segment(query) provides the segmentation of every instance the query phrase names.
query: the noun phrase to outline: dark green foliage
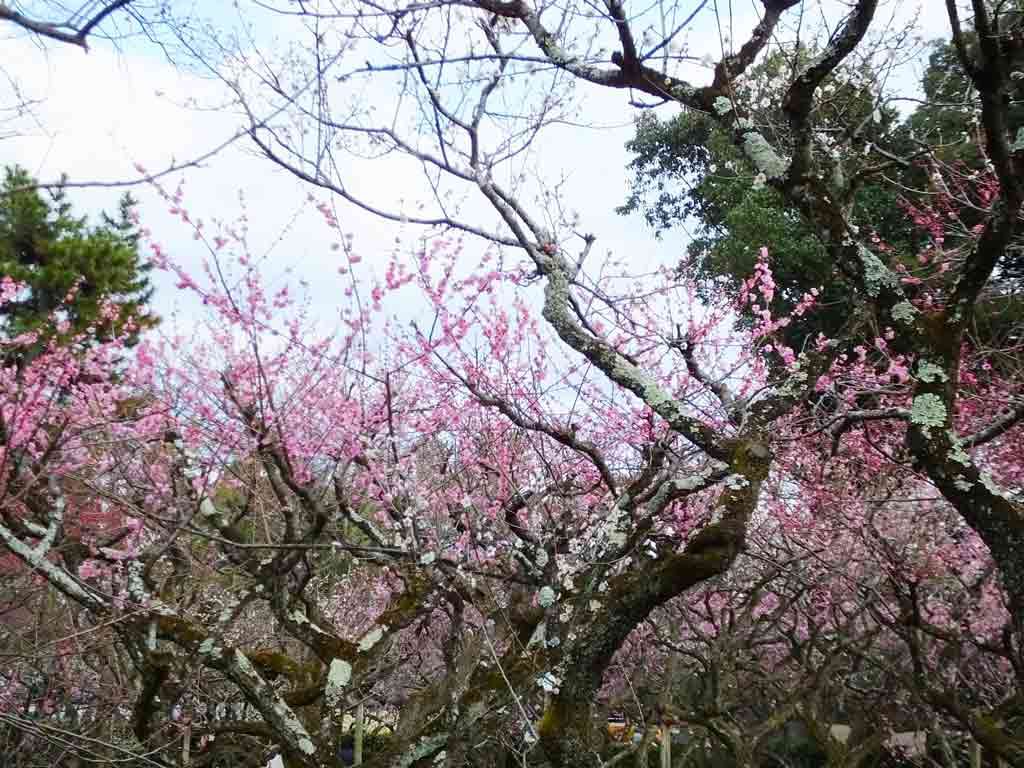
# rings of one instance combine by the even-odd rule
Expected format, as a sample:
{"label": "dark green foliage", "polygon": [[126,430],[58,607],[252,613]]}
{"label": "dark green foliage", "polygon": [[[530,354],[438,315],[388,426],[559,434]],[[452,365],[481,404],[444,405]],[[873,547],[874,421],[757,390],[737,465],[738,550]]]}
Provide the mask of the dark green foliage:
{"label": "dark green foliage", "polygon": [[[858,309],[858,296],[848,291],[811,227],[778,192],[755,181],[755,170],[711,116],[685,110],[671,119],[661,120],[649,112],[638,119],[636,135],[626,146],[633,153],[631,193],[619,213],[640,212],[657,234],[681,226],[692,236],[680,269],[697,280],[705,295],[737,294],[743,280],[752,275],[760,247],[768,247],[777,288],[772,314],[788,314],[806,292],[817,286],[822,291],[816,313],[795,320],[783,333],[785,344],[798,349],[819,332],[829,336],[863,337],[873,320]],[[835,189],[844,189],[860,168],[880,163],[872,147],[883,146],[891,155],[912,156],[926,144],[937,145],[936,153],[905,166],[894,165],[854,185],[849,203],[855,221],[867,224],[886,248],[886,258],[913,268],[928,235],[916,228],[904,206],[925,206],[935,199],[930,175],[940,162],[969,187],[972,173],[984,171],[984,159],[976,137],[977,99],[951,45],[935,43],[922,84],[927,99],[902,123],[894,109],[878,109],[872,73],[852,71],[826,80],[819,92],[812,120],[819,138],[814,148],[824,166],[843,176],[831,179]],[[782,89],[790,78],[785,57],[775,54],[753,69],[736,88],[739,104],[754,105],[749,117],[773,145],[786,149],[786,117],[776,108],[783,102]],[[1014,248],[996,276],[1001,316],[1006,314],[1006,293],[1017,294],[1024,263]],[[1013,129],[1024,126],[1024,78],[1019,78],[1012,102]],[[962,206],[958,213],[965,233],[985,216],[985,207]],[[840,164],[831,163],[829,144],[843,146]],[[1019,51],[1010,66],[1024,70],[1024,51]]]}
{"label": "dark green foliage", "polygon": [[[82,334],[98,342],[110,337],[113,331],[122,332],[128,322],[135,330],[128,336],[132,344],[140,331],[156,323],[156,318],[149,315],[146,306],[152,292],[148,276],[150,266],[138,258],[139,234],[131,216],[135,201],[127,194],[121,199],[116,217],[104,214],[99,225],[89,227],[85,217],[76,217],[62,189],[45,195],[35,187],[32,177],[22,168],[7,168],[0,196],[0,273],[28,286],[22,296],[0,308],[4,335],[11,336],[34,330],[46,336],[56,332],[54,317],[68,324],[60,333],[64,336]],[[108,301],[120,309],[114,322],[104,316],[102,308]],[[64,299],[78,285],[71,302]]]}
{"label": "dark green foliage", "polygon": [[[979,104],[973,87],[952,45],[936,43],[933,48],[928,66],[921,83],[926,99],[907,119],[900,136],[906,150],[922,143],[935,147],[934,156],[942,163],[960,169],[965,176],[985,170],[985,160],[978,127]],[[1004,98],[1008,105],[1007,116],[1011,139],[1024,140],[1024,76],[1010,78],[1010,87]],[[1024,259],[1019,246],[1009,249],[1000,267],[1000,279],[1017,281],[1017,290],[1024,279]],[[1012,45],[1013,36],[1007,33],[1005,50],[1008,55],[1005,65],[1012,72],[1024,72],[1024,47]],[[964,207],[959,213],[967,228],[984,220],[984,211]],[[904,175],[902,181],[908,185],[925,186],[923,170],[919,167]],[[1005,26],[1024,26],[1024,9],[1012,13],[1008,11],[1004,21]],[[968,46],[973,45],[974,32],[967,32]]]}
{"label": "dark green foliage", "polygon": [[[976,115],[979,107],[974,89],[953,46],[948,43],[935,43],[929,58],[929,63],[921,81],[925,101],[908,117],[904,126],[908,144],[913,141],[922,142],[932,146],[938,159],[947,163],[960,163],[972,170],[980,170],[984,164]],[[1011,127],[1024,126],[1024,78],[1017,77],[1010,80],[1010,92],[1005,95],[1008,106],[1008,121]],[[1006,38],[1007,68],[1011,71],[1020,71],[1024,66],[1024,50],[1012,44],[1013,36],[1007,33]],[[1007,12],[1003,20],[1005,26],[1018,26],[1024,23],[1024,14]],[[969,30],[966,34],[969,47],[974,45],[975,34]]]}
{"label": "dark green foliage", "polygon": [[[774,189],[755,182],[755,170],[711,116],[685,110],[665,122],[650,113],[640,116],[635,137],[626,146],[635,156],[629,166],[634,175],[631,193],[619,213],[640,212],[659,235],[668,229],[687,226],[692,237],[681,269],[697,280],[706,296],[717,292],[738,293],[742,281],[752,275],[761,245],[770,247],[772,268],[778,288],[772,309],[774,315],[789,314],[808,290],[820,288],[819,309],[812,318],[794,321],[785,332],[785,342],[798,350],[819,331],[832,337],[858,319],[850,296],[837,278],[814,232]],[[855,127],[858,132],[852,144],[858,151],[893,131],[897,116],[893,110],[876,111],[868,73],[854,73],[844,80],[827,80],[827,93],[816,108],[821,152],[827,152],[828,142],[838,143]],[[789,77],[787,60],[777,54],[756,67],[737,90],[738,102],[756,105],[750,117],[773,144],[786,147],[785,118],[775,107],[781,102],[780,89]],[[914,235],[898,205],[897,194],[886,186],[862,186],[852,202],[860,219],[875,222],[880,237],[887,242],[908,240]]]}

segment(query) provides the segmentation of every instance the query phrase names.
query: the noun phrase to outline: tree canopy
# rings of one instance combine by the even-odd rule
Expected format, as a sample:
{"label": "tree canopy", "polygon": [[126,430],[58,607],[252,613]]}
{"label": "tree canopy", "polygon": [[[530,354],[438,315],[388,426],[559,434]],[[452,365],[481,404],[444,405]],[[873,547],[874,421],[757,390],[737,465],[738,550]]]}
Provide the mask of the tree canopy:
{"label": "tree canopy", "polygon": [[[338,322],[325,329],[292,287],[262,275],[243,224],[203,227],[184,196],[163,193],[204,258],[190,270],[154,241],[153,262],[192,296],[208,334],[139,342],[132,366],[122,366],[126,328],[95,344],[50,344],[22,365],[0,365],[0,545],[3,549],[0,739],[22,762],[59,760],[69,749],[84,761],[259,766],[277,756],[290,768],[331,767],[364,708],[389,725],[367,761],[372,768],[649,765],[657,739],[684,766],[867,768],[903,759],[943,766],[1024,764],[1024,393],[1019,335],[988,306],[1009,295],[1024,227],[1024,157],[1014,63],[1024,32],[1014,4],[947,1],[948,39],[969,85],[978,160],[951,158],[945,131],[903,131],[885,83],[914,44],[876,0],[762,0],[741,39],[727,3],[629,3],[357,0],[354,7],[256,4],[296,36],[279,50],[258,35],[216,36],[194,49],[222,79],[255,150],[305,184],[338,263],[316,279],[337,285]],[[667,106],[706,122],[670,126],[672,145],[645,143],[651,166],[703,172],[698,196],[663,200],[670,220],[687,207],[718,222],[701,247],[727,268],[649,269],[629,253],[598,257],[608,210],[580,210],[566,187],[530,164],[553,130],[578,123],[595,88],[621,100],[622,117]],[[415,246],[366,259],[342,224],[345,204],[420,233]],[[699,70],[679,39],[701,12],[718,33],[720,53]],[[728,237],[755,238],[762,221],[773,241],[715,250]],[[816,294],[799,265],[805,257],[830,281]],[[365,168],[401,168],[383,184],[359,184]],[[16,306],[26,288],[8,280],[0,304]],[[412,324],[394,321],[393,306],[424,308]],[[626,740],[611,739],[610,713],[622,717]],[[420,197],[394,195],[397,179]],[[930,106],[962,111],[962,100]]]}
{"label": "tree canopy", "polygon": [[[772,307],[780,313],[790,313],[808,290],[820,290],[818,313],[796,321],[786,331],[787,342],[798,349],[820,331],[830,338],[845,331],[852,340],[863,334],[865,321],[857,295],[847,290],[809,220],[797,214],[780,192],[757,180],[757,170],[733,142],[726,128],[708,114],[685,107],[676,115],[663,120],[654,112],[644,112],[638,117],[636,134],[626,147],[633,154],[631,192],[619,213],[640,212],[657,234],[679,226],[695,230],[680,268],[693,274],[706,291],[726,290],[735,293],[752,271],[760,246],[772,243],[774,273],[779,286]],[[952,199],[944,183],[963,187],[967,179],[987,171],[983,137],[978,133],[979,98],[962,66],[951,41],[933,41],[921,84],[924,98],[904,117],[882,91],[882,70],[841,68],[821,82],[815,140],[828,151],[847,154],[844,162],[852,168],[870,166],[855,159],[881,148],[891,160],[883,174],[871,174],[851,186],[852,215],[868,224],[877,243],[885,245],[888,260],[913,270],[920,251],[928,245],[929,232],[915,224],[913,213],[937,202],[967,230],[980,221],[972,211],[974,201]],[[737,95],[753,107],[754,120],[785,137],[786,121],[778,102],[765,95],[781,82],[779,70],[813,57],[814,52],[784,53],[780,50],[749,70],[736,89]],[[1010,248],[1001,262],[993,304],[979,310],[986,318],[981,334],[1000,332],[988,326],[996,315],[1011,329],[1022,317],[1019,252]],[[1022,98],[1011,100],[1008,115],[1013,124],[1020,124]],[[757,106],[761,103],[775,106],[774,114]],[[956,238],[956,233],[943,228],[943,237]]]}
{"label": "tree canopy", "polygon": [[85,337],[100,341],[128,329],[129,343],[136,341],[139,332],[157,322],[147,306],[152,293],[148,275],[151,266],[139,256],[139,236],[134,217],[135,202],[128,194],[121,198],[116,216],[103,214],[101,224],[90,226],[85,217],[75,216],[64,191],[42,192],[23,168],[7,168],[0,194],[0,270],[7,278],[23,286],[16,297],[0,308],[5,333],[9,338],[27,332]]}

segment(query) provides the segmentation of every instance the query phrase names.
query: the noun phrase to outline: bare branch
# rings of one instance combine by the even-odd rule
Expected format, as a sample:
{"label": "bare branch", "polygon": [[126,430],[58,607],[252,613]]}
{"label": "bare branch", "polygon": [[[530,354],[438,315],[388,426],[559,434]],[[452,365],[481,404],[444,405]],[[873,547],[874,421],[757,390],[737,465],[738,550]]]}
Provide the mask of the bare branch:
{"label": "bare branch", "polygon": [[790,183],[799,183],[810,169],[812,161],[812,132],[809,119],[813,104],[815,91],[828,75],[832,73],[859,44],[868,30],[878,4],[878,0],[857,0],[856,5],[847,17],[841,29],[824,51],[813,64],[791,83],[784,101],[783,107],[794,135],[794,155],[789,171]]}
{"label": "bare branch", "polygon": [[24,15],[5,3],[0,3],[0,21],[7,21],[35,34],[64,43],[75,45],[88,50],[88,37],[99,24],[114,12],[129,5],[132,0],[116,0],[103,7],[82,25],[76,28],[68,22],[60,23],[44,22]]}
{"label": "bare branch", "polygon": [[688,339],[679,339],[672,345],[679,350],[683,357],[690,375],[713,393],[725,409],[733,423],[738,423],[740,418],[739,409],[741,405],[737,400],[725,382],[713,380],[706,372],[702,370],[695,357],[692,342]]}
{"label": "bare branch", "polygon": [[438,354],[437,359],[463,384],[482,405],[498,410],[515,425],[523,429],[547,435],[557,442],[587,457],[598,471],[606,487],[615,495],[616,483],[613,475],[600,451],[592,443],[578,438],[574,430],[560,428],[526,416],[505,399],[487,394],[478,386],[458,371],[446,360]]}
{"label": "bare branch", "polygon": [[963,439],[962,442],[965,448],[973,448],[984,444],[1002,435],[1024,420],[1024,400],[1013,406],[992,423],[986,427]]}

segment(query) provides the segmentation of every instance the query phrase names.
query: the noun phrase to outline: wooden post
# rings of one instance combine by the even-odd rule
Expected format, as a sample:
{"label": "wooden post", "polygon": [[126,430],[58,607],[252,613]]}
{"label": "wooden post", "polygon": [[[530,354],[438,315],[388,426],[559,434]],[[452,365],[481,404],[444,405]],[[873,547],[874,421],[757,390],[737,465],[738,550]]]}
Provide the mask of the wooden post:
{"label": "wooden post", "polygon": [[182,751],[181,756],[181,765],[186,768],[190,765],[190,755],[191,727],[190,722],[186,722],[183,727],[182,731],[183,735]]}
{"label": "wooden post", "polygon": [[365,721],[365,712],[363,703],[359,703],[357,706],[355,723],[354,728],[353,753],[353,766],[361,766],[363,761],[363,748]]}
{"label": "wooden post", "polygon": [[[673,653],[668,659],[665,671],[665,686],[660,695],[660,708],[662,715],[660,761],[660,768],[672,768],[671,748],[672,734],[671,722],[673,718],[670,714],[672,702],[672,691],[676,681],[676,671],[677,657]],[[679,634],[679,629],[678,625],[673,624],[671,628],[671,634],[673,641],[678,640]]]}

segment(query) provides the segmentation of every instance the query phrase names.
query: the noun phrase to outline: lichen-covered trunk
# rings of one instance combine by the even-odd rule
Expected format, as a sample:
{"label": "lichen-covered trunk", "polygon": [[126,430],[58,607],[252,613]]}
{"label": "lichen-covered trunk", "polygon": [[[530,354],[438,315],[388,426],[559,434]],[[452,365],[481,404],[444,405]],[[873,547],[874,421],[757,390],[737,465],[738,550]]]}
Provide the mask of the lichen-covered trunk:
{"label": "lichen-covered trunk", "polygon": [[970,447],[956,431],[960,356],[964,336],[963,321],[942,312],[920,319],[922,346],[914,371],[916,380],[910,414],[907,444],[913,457],[942,495],[988,547],[997,566],[1009,600],[1014,632],[1019,646],[1024,637],[1024,504],[992,479],[969,453]]}
{"label": "lichen-covered trunk", "polygon": [[632,631],[656,608],[698,584],[726,572],[744,546],[747,525],[758,501],[761,485],[770,468],[772,456],[768,444],[753,437],[734,440],[730,446],[730,468],[733,472],[717,502],[718,522],[707,526],[691,538],[683,550],[640,569],[629,571],[611,580],[609,590],[612,596],[604,611],[567,651],[560,668],[560,688],[550,702],[539,725],[539,737],[546,756],[553,768],[594,768],[601,765],[602,734],[595,728],[593,714],[594,701],[612,658]]}
{"label": "lichen-covered trunk", "polygon": [[985,475],[947,433],[923,434],[920,425],[913,425],[911,443],[916,457],[936,487],[987,546],[999,570],[1002,583],[1008,597],[1014,632],[1019,643],[1024,642],[1024,504],[1015,500]]}

